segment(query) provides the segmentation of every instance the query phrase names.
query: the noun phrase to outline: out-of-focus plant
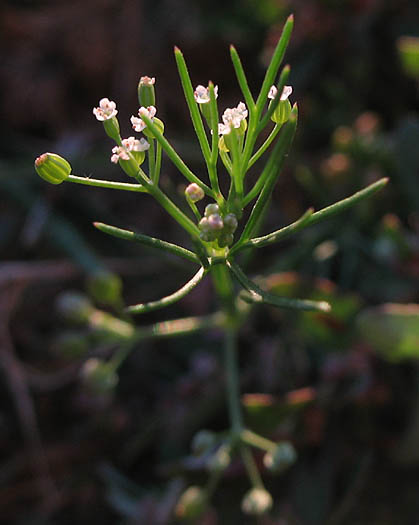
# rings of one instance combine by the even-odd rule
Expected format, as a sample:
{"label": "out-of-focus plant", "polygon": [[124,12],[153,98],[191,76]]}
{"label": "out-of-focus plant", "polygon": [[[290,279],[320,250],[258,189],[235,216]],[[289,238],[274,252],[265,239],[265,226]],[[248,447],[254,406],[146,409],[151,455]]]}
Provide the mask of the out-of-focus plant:
{"label": "out-of-focus plant", "polygon": [[[96,299],[115,308],[121,315],[121,319],[99,310],[78,296],[67,297],[61,304],[61,310],[80,322],[94,327],[96,333],[119,341],[121,348],[108,360],[90,359],[84,365],[84,378],[95,390],[104,391],[114,388],[118,380],[117,370],[136,341],[145,337],[176,336],[213,326],[220,326],[224,332],[225,366],[231,427],[223,435],[199,434],[194,440],[194,448],[206,457],[209,479],[205,488],[190,486],[180,499],[176,512],[179,517],[192,518],[199,516],[208,504],[221,476],[235,455],[241,455],[252,486],[242,501],[243,512],[258,515],[269,510],[273,503],[271,495],[266,491],[252,452],[251,447],[265,451],[264,465],[267,469],[280,472],[295,460],[295,451],[289,442],[276,443],[245,428],[240,403],[240,380],[237,359],[238,335],[252,304],[270,304],[278,307],[306,311],[328,312],[331,306],[325,301],[307,300],[280,296],[269,292],[246,275],[238,261],[244,252],[269,246],[311,225],[333,216],[368,197],[385,185],[388,180],[383,178],[348,198],[315,212],[311,207],[297,221],[267,235],[257,236],[272,193],[296,132],[298,108],[289,102],[293,89],[287,84],[290,71],[289,65],[279,71],[292,31],[293,21],[292,15],[287,21],[273,54],[257,97],[251,93],[239,55],[234,47],[230,48],[231,58],[243,98],[236,107],[225,109],[219,124],[218,87],[211,82],[193,88],[182,52],[175,47],[175,57],[185,97],[208,175],[208,181],[204,182],[186,164],[165,136],[165,125],[157,115],[154,78],[142,76],[138,85],[139,111],[131,120],[133,129],[145,137],[121,138],[116,103],[104,97],[93,111],[97,119],[102,122],[106,133],[115,143],[111,158],[135,183],[113,182],[76,176],[72,172],[70,164],[57,154],[45,153],[35,160],[35,169],[42,178],[54,184],[68,182],[141,193],[153,197],[161,206],[189,235],[192,249],[102,223],[95,223],[96,228],[109,235],[136,242],[176,255],[198,268],[192,278],[178,290],[159,300],[131,305],[121,314],[121,288],[112,275],[99,276],[90,286]],[[220,311],[207,317],[180,319],[144,328],[136,328],[126,316],[154,311],[173,304],[191,292],[206,276],[211,277],[220,303]],[[192,214],[185,213],[159,186],[163,151],[189,183],[185,190],[185,200]],[[251,181],[247,175],[253,166],[258,166],[262,157],[266,157],[266,163],[256,170],[257,178]],[[263,142],[258,140],[267,129],[269,133]],[[199,203],[205,199],[210,199],[203,210]],[[234,279],[241,289],[237,294]],[[147,158],[147,170],[143,167]]]}

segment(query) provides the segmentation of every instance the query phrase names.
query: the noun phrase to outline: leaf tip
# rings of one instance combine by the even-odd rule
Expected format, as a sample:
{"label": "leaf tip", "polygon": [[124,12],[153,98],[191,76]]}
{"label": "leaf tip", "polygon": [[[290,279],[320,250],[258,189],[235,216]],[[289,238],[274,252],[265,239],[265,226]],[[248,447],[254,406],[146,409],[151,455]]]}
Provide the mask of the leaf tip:
{"label": "leaf tip", "polygon": [[329,312],[331,311],[331,307],[330,303],[329,303],[325,301],[322,301],[318,303],[318,309],[324,312]]}

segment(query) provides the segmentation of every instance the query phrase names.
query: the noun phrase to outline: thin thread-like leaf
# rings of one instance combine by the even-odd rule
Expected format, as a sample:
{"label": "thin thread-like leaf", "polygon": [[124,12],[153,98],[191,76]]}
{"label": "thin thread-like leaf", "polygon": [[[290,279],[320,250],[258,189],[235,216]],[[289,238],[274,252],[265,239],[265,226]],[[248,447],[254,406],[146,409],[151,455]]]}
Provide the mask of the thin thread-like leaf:
{"label": "thin thread-like leaf", "polygon": [[137,233],[110,225],[98,222],[93,222],[95,227],[104,233],[126,240],[133,241],[167,252],[171,253],[195,263],[200,264],[199,258],[192,252],[184,248],[174,244],[155,238],[142,234]]}
{"label": "thin thread-like leaf", "polygon": [[296,232],[311,225],[315,224],[323,220],[341,212],[353,206],[359,202],[369,197],[382,188],[388,183],[388,178],[382,178],[374,183],[346,198],[316,212],[309,214],[310,209],[299,219],[293,223],[281,229],[261,237],[250,239],[237,248],[233,247],[230,253],[236,253],[246,248],[260,248],[275,243]]}
{"label": "thin thread-like leaf", "polygon": [[255,283],[248,278],[237,264],[230,261],[227,263],[229,268],[238,281],[245,289],[249,293],[243,293],[239,295],[245,301],[253,303],[263,303],[268,304],[282,308],[293,309],[308,311],[319,311],[326,312],[330,311],[330,304],[324,301],[317,301],[298,299],[291,299],[277,296],[273,294],[264,291]]}
{"label": "thin thread-like leaf", "polygon": [[210,150],[201,115],[194,97],[194,91],[189,74],[185,60],[181,51],[179,48],[175,47],[175,58],[184,93],[185,97],[190,113],[192,122],[201,147],[202,152],[207,164],[210,162]]}
{"label": "thin thread-like leaf", "polygon": [[252,95],[250,91],[245,73],[239,56],[237,51],[233,45],[230,45],[230,51],[231,59],[233,64],[239,85],[243,94],[246,104],[250,112],[254,112],[255,108],[255,103]]}
{"label": "thin thread-like leaf", "polygon": [[178,290],[172,294],[165,297],[159,300],[130,306],[126,308],[126,312],[132,314],[146,313],[166,307],[175,303],[184,297],[195,288],[206,274],[207,270],[201,267],[191,280]]}

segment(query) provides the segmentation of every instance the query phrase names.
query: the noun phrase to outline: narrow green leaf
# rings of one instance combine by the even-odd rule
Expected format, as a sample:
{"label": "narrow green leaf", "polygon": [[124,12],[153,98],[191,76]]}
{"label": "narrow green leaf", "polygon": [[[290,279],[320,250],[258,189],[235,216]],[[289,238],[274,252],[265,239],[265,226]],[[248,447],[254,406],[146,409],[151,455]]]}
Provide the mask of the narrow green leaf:
{"label": "narrow green leaf", "polygon": [[195,263],[200,264],[198,257],[192,252],[184,248],[174,244],[155,238],[142,234],[137,233],[99,222],[93,222],[95,227],[104,233],[126,240],[138,242],[145,245],[174,254]]}
{"label": "narrow green leaf", "polygon": [[175,303],[184,297],[194,289],[204,277],[207,271],[202,266],[191,280],[178,290],[172,294],[165,297],[159,300],[141,304],[133,305],[126,308],[126,312],[132,314],[145,313],[157,310],[166,307]]}
{"label": "narrow green leaf", "polygon": [[190,317],[161,322],[145,327],[138,328],[134,336],[135,339],[140,340],[151,338],[162,338],[184,336],[200,331],[206,330],[212,327],[223,326],[224,316],[221,312],[217,312],[208,316],[196,317]]}
{"label": "narrow green leaf", "polygon": [[326,312],[330,311],[330,304],[324,301],[317,301],[297,299],[290,299],[277,296],[264,291],[255,283],[248,278],[237,264],[230,261],[227,263],[229,268],[238,281],[247,291],[247,293],[241,293],[240,296],[243,300],[253,303],[263,303],[268,304],[282,308],[294,309],[308,311],[321,311]]}
{"label": "narrow green leaf", "polygon": [[181,51],[179,48],[175,47],[175,58],[184,93],[190,113],[192,122],[201,147],[201,149],[207,164],[210,162],[210,149],[199,109],[194,97],[194,91],[189,74],[185,60]]}
{"label": "narrow green leaf", "polygon": [[256,248],[260,248],[273,243],[277,242],[282,239],[297,232],[302,229],[308,225],[313,214],[313,208],[310,208],[296,221],[287,226],[280,229],[270,234],[256,238],[251,239],[241,247],[244,248],[250,248],[254,247]]}
{"label": "narrow green leaf", "polygon": [[285,24],[280,38],[273,54],[272,58],[265,75],[261,90],[256,103],[257,109],[257,113],[260,114],[265,104],[270,87],[274,82],[291,36],[294,20],[292,15],[290,15]]}
{"label": "narrow green leaf", "polygon": [[262,212],[272,192],[278,176],[281,170],[287,153],[291,145],[295,132],[297,124],[297,110],[295,106],[288,122],[284,126],[280,137],[273,149],[270,157],[260,177],[263,185],[258,199],[255,204],[242,234],[237,244],[244,244],[251,236],[258,221],[258,217]]}
{"label": "narrow green leaf", "polygon": [[234,67],[238,82],[244,97],[247,106],[249,110],[249,112],[253,113],[255,109],[255,103],[252,95],[250,91],[244,70],[239,56],[237,51],[233,45],[230,45],[230,51],[231,59]]}

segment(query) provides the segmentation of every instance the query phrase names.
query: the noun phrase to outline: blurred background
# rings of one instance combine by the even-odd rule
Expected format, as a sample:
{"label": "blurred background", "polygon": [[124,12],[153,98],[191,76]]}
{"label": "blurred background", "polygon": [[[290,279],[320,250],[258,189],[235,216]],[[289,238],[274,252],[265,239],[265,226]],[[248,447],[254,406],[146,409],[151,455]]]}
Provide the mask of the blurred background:
{"label": "blurred background", "polygon": [[[122,345],[108,334],[96,338],[94,323],[72,324],[62,316],[64,295],[71,290],[88,294],[93,277],[105,269],[121,276],[127,305],[167,295],[190,278],[190,269],[175,259],[101,234],[91,224],[97,220],[188,246],[188,238],[147,196],[66,184],[56,187],[45,183],[33,172],[33,158],[48,150],[70,159],[75,175],[124,181],[123,173],[109,162],[112,145],[91,112],[102,96],[117,102],[123,137],[132,134],[129,118],[138,108],[136,86],[141,75],[156,76],[158,116],[165,121],[166,135],[192,169],[205,176],[174,62],[173,45],[182,48],[194,84],[218,83],[220,110],[242,100],[228,55],[230,42],[238,49],[254,94],[257,90],[285,19],[293,11],[296,23],[285,63],[291,63],[292,102],[299,101],[300,119],[295,144],[275,191],[264,229],[265,233],[296,220],[310,205],[318,210],[384,176],[390,177],[389,186],[366,202],[279,245],[262,250],[249,262],[248,271],[276,293],[330,300],[332,314],[297,314],[265,308],[253,311],[242,335],[240,350],[244,410],[249,426],[269,437],[292,441],[298,453],[298,462],[279,477],[263,476],[276,501],[271,515],[256,522],[265,525],[417,525],[419,512],[419,131],[418,102],[419,60],[419,5],[413,0],[173,0],[99,0],[47,1],[3,0],[0,7],[0,106],[1,117],[0,202],[0,514],[2,523],[25,524],[110,523],[163,525],[173,523],[173,508],[184,486],[205,482],[203,463],[189,455],[191,438],[201,428],[223,431],[229,423],[224,400],[220,333],[217,329],[172,340],[144,339],[133,347],[114,377],[89,381],[85,360],[110,358]],[[240,501],[248,486],[240,461],[231,464],[210,508],[198,522],[206,525],[257,523],[241,514]],[[139,327],[174,318],[211,314],[216,308],[210,282],[204,282],[189,296],[169,309],[136,319]],[[160,183],[181,206],[185,181],[165,158]]]}

